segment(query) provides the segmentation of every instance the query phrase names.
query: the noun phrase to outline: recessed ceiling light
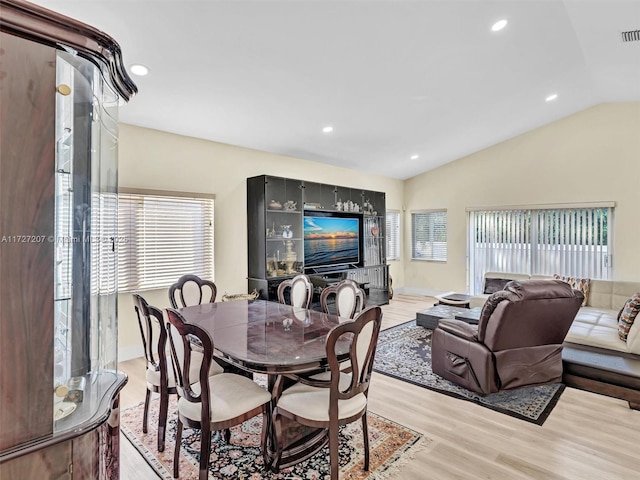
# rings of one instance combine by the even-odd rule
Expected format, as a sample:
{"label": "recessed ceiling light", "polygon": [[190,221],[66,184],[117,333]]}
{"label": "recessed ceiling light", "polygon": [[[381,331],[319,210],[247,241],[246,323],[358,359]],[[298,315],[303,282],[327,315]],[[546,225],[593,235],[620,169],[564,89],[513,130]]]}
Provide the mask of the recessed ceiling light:
{"label": "recessed ceiling light", "polygon": [[144,76],[148,74],[149,72],[149,68],[144,65],[138,64],[134,64],[130,66],[130,70],[132,74],[139,76]]}
{"label": "recessed ceiling light", "polygon": [[415,154],[410,157],[411,160],[415,160],[419,158],[419,155]]}
{"label": "recessed ceiling light", "polygon": [[548,102],[552,101],[558,98],[558,94],[552,94],[548,96],[547,96],[545,100]]}
{"label": "recessed ceiling light", "polygon": [[327,126],[322,129],[322,131],[325,133],[331,133],[333,131],[333,127],[331,126]]}
{"label": "recessed ceiling light", "polygon": [[491,28],[492,31],[495,32],[502,30],[507,24],[508,23],[506,19],[502,19],[495,23]]}

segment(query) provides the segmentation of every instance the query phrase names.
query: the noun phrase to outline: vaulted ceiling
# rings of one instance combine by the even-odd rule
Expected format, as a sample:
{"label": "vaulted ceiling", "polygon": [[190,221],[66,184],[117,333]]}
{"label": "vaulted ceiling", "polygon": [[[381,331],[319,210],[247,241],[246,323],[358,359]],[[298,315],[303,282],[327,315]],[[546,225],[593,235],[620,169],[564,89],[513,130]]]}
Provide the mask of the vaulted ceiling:
{"label": "vaulted ceiling", "polygon": [[[558,0],[322,1],[318,0],[192,1],[91,0],[75,1],[38,0],[38,4],[85,22],[113,36],[122,47],[126,64],[145,64],[151,71],[146,77],[134,77],[140,93],[119,111],[121,122],[362,170],[402,180],[602,102],[640,101],[640,41],[623,42],[621,32],[640,29],[640,0]],[[491,26],[502,18],[509,21],[504,29],[493,33]],[[326,126],[333,126],[332,133],[322,133]],[[557,94],[556,100],[544,101],[551,94]]]}

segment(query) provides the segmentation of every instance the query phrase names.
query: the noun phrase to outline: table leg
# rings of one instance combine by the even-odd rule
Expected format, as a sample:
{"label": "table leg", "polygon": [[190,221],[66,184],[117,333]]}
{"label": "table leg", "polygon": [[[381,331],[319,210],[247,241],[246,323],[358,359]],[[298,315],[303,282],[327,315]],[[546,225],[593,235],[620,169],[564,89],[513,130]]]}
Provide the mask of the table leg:
{"label": "table leg", "polygon": [[266,470],[271,470],[276,458],[276,451],[275,447],[276,443],[275,435],[275,431],[273,427],[273,408],[275,407],[277,400],[274,396],[274,391],[277,378],[277,375],[269,374],[267,376],[267,387],[272,396],[272,399],[268,405],[262,428],[262,449],[264,464]]}
{"label": "table leg", "polygon": [[308,427],[285,417],[281,419],[283,436],[280,440],[283,444],[281,457],[278,457],[276,431],[273,416],[273,411],[280,395],[284,389],[295,382],[285,377],[269,374],[267,386],[272,398],[263,424],[262,437],[262,444],[265,469],[277,473],[282,469],[303,461],[313,455],[328,443],[328,429]]}

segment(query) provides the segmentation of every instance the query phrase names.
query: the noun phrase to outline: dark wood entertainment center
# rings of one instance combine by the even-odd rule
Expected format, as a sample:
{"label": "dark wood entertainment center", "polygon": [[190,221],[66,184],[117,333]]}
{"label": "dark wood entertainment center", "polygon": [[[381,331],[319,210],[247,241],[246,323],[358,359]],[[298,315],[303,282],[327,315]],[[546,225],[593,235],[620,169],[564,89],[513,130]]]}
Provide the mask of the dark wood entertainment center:
{"label": "dark wood entertainment center", "polygon": [[[322,289],[347,278],[358,282],[367,295],[367,305],[378,305],[387,304],[389,299],[389,278],[386,260],[386,215],[385,193],[360,189],[266,175],[247,178],[248,276],[248,291],[258,290],[262,299],[277,300],[277,287],[285,279],[304,272],[309,276],[315,287],[314,303],[318,299]],[[357,262],[310,266],[305,260],[305,245],[304,230],[305,214],[308,220],[312,217],[321,218],[358,219],[361,232],[357,236],[359,244],[359,257]]]}

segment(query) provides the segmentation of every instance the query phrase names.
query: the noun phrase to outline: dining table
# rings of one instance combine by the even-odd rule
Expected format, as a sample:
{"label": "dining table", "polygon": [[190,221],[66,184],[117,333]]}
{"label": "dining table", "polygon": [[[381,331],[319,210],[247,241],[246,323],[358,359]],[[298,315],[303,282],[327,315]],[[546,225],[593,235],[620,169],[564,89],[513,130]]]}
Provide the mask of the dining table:
{"label": "dining table", "polygon": [[[177,309],[188,324],[196,325],[206,331],[212,340],[216,357],[242,370],[266,375],[266,387],[272,394],[272,401],[266,413],[262,433],[263,456],[266,468],[275,471],[292,465],[311,457],[328,442],[328,430],[306,427],[283,418],[281,440],[282,448],[279,457],[272,414],[283,380],[288,375],[328,370],[328,364],[325,346],[326,337],[333,327],[349,319],[322,312],[264,300],[258,299],[209,303]],[[350,341],[346,338],[336,344],[338,359],[348,357]]]}

